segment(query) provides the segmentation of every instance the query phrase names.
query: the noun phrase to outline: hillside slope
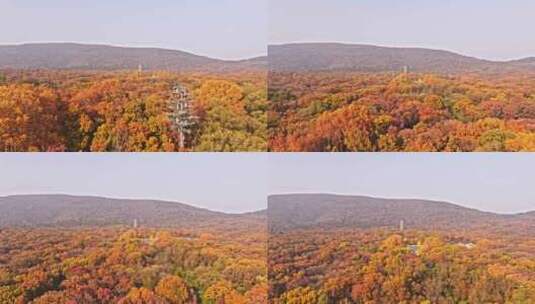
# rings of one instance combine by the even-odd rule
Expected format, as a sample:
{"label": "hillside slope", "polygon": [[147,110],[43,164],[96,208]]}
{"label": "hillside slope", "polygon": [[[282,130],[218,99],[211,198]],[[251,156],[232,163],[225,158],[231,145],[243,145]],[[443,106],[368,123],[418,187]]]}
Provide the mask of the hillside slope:
{"label": "hillside slope", "polygon": [[535,66],[532,59],[528,58],[514,61],[503,62],[484,60],[447,51],[421,48],[406,48],[384,47],[369,45],[330,43],[300,43],[297,44],[272,45],[268,47],[269,67],[270,71],[325,71],[336,70],[370,72],[402,71],[404,67],[408,67],[410,71],[421,72],[454,73],[479,72],[502,72],[520,70],[524,71],[535,70]]}
{"label": "hillside slope", "polygon": [[531,213],[515,215],[506,215],[490,213],[468,208],[445,202],[410,199],[385,199],[360,196],[345,196],[325,194],[291,194],[287,195],[273,195],[268,198],[268,223],[270,231],[280,231],[303,228],[377,228],[382,227],[397,228],[402,219],[405,223],[405,227],[423,229],[468,229],[478,227],[492,227],[496,225],[513,225],[524,224],[533,226],[535,219],[535,214]]}
{"label": "hillside slope", "polygon": [[214,59],[185,52],[174,50],[154,48],[143,48],[121,47],[102,45],[93,45],[69,43],[42,43],[38,44],[29,44],[0,46],[0,68],[25,69],[65,69],[100,70],[128,70],[137,69],[141,65],[144,70],[192,71],[221,72],[231,71],[264,69],[266,64],[265,58],[260,57],[247,60],[235,61],[229,61]]}
{"label": "hillside slope", "polygon": [[24,227],[57,226],[72,227],[85,226],[120,225],[132,225],[135,219],[139,225],[153,227],[177,227],[206,226],[222,224],[239,224],[261,223],[266,218],[256,213],[240,214],[228,214],[195,207],[180,203],[152,200],[108,199],[110,198],[60,195],[22,195],[16,196],[0,197],[0,227]]}

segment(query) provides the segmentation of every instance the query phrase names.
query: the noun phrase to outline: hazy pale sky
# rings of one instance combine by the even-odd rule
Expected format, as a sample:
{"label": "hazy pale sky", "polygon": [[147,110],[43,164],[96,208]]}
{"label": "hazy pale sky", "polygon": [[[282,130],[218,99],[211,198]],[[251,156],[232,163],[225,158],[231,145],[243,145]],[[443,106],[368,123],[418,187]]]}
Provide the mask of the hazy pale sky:
{"label": "hazy pale sky", "polygon": [[3,153],[0,157],[0,196],[19,194],[67,194],[101,196],[117,198],[149,198],[175,201],[219,211],[232,212],[255,211],[267,208],[267,159],[265,154],[251,154],[233,153],[228,154],[206,153],[139,154],[125,153],[110,154],[56,153],[29,153],[9,154]]}
{"label": "hazy pale sky", "polygon": [[123,46],[139,46],[158,47],[182,50],[222,59],[242,59],[265,54],[267,41],[267,0],[130,0],[126,1],[108,0],[0,0],[0,44],[16,44],[32,42],[71,42],[109,44]]}
{"label": "hazy pale sky", "polygon": [[501,60],[535,56],[535,39],[532,33],[535,28],[535,1],[530,0],[329,0],[269,0],[269,42],[275,44],[294,42],[341,42],[389,46],[420,47],[444,49],[482,58]]}
{"label": "hazy pale sky", "polygon": [[481,210],[502,213],[513,213],[527,211],[535,211],[535,154],[497,153],[493,154],[465,153],[454,154],[446,153],[311,153],[307,154],[269,154],[269,192],[273,194],[284,193],[328,193],[362,195],[389,198],[419,198],[446,201]]}
{"label": "hazy pale sky", "polygon": [[0,155],[0,195],[56,193],[101,196],[119,198],[147,198],[177,201],[218,211],[235,212],[253,211],[266,208],[268,194],[289,193],[332,193],[394,198],[417,198],[447,201],[469,207],[492,212],[509,213],[535,210],[535,154],[497,153],[493,154],[469,153],[271,153],[197,153],[149,154],[122,153],[110,154],[70,153],[19,153]]}

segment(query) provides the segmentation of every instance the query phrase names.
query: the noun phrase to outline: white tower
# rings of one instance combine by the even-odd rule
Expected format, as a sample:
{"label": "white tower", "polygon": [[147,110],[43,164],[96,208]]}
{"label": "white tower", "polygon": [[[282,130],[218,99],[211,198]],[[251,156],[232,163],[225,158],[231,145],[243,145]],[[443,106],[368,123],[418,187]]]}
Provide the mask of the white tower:
{"label": "white tower", "polygon": [[197,117],[192,114],[192,102],[188,90],[184,87],[180,85],[176,85],[173,89],[172,96],[168,103],[169,111],[169,116],[179,135],[179,148],[183,150],[189,142],[191,134],[196,123]]}

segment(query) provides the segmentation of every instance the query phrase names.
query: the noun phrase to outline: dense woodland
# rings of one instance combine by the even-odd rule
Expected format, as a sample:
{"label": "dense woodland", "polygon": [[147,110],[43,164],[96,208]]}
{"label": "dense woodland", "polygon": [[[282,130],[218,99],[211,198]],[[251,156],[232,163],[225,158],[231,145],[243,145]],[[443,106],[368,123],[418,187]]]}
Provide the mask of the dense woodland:
{"label": "dense woodland", "polygon": [[[533,213],[501,216],[444,203],[418,200],[400,200],[405,206],[404,213],[398,213],[397,200],[346,196],[309,194],[269,196],[269,210],[237,215],[223,214],[176,203],[153,201],[136,201],[63,196],[21,196],[5,198],[0,203],[0,211],[7,214],[0,222],[0,246],[0,303],[17,304],[57,303],[61,304],[88,303],[153,304],[248,304],[252,303],[293,304],[388,304],[392,303],[419,304],[450,304],[487,303],[530,304],[535,301],[535,249]],[[406,219],[403,231],[393,228],[391,218]],[[378,216],[367,215],[371,204],[383,209],[373,209]],[[360,217],[356,209],[362,210],[361,216],[372,221],[347,220]],[[134,228],[123,224],[127,219],[135,219]],[[411,214],[417,214],[429,220],[415,221]],[[346,217],[339,215],[345,209]]]}
{"label": "dense woodland", "polygon": [[144,304],[189,304],[194,303],[231,304],[267,303],[266,234],[260,225],[254,229],[239,229],[235,227],[215,228],[205,230],[132,228],[63,229],[49,228],[32,229],[12,228],[0,230],[0,303],[65,304],[101,303]]}
{"label": "dense woodland", "polygon": [[170,98],[173,87],[178,84],[187,87],[193,97],[193,114],[198,117],[188,146],[183,150],[190,151],[263,151],[267,149],[266,113],[267,107],[266,78],[263,72],[238,72],[230,74],[177,73],[165,72],[105,72],[62,70],[0,70],[0,151],[180,151],[178,132],[170,123],[167,102]]}
{"label": "dense woodland", "polygon": [[169,118],[167,105],[173,86],[178,83],[187,86],[194,98],[193,114],[199,118],[185,151],[264,151],[268,149],[272,151],[535,151],[535,76],[530,74],[441,76],[437,74],[361,73],[312,72],[302,73],[272,73],[269,77],[269,112],[266,91],[266,76],[262,73],[206,74],[197,73],[179,74],[164,72],[97,72],[4,70],[0,76],[0,151],[179,151],[178,135]]}
{"label": "dense woodland", "polygon": [[483,231],[439,231],[407,230],[403,232],[383,229],[309,229],[271,234],[269,238],[268,269],[270,301],[275,304],[331,304],[338,303],[375,304],[404,303],[408,304],[499,303],[522,304],[535,303],[535,242],[530,233],[517,234],[511,233],[493,234]]}
{"label": "dense woodland", "polygon": [[387,73],[319,72],[271,72],[268,80],[270,107],[268,116],[269,148],[273,151],[513,151],[535,151],[535,75],[531,73],[476,74],[472,73],[445,75],[425,73]]}

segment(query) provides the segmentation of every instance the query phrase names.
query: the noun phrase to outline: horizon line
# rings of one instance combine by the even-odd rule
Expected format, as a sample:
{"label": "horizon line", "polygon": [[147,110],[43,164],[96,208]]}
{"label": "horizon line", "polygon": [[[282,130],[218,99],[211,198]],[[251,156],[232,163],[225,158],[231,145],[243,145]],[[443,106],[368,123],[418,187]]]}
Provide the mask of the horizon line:
{"label": "horizon line", "polygon": [[190,50],[167,47],[149,46],[145,45],[141,46],[136,46],[123,44],[105,43],[82,42],[66,41],[29,41],[31,42],[8,43],[0,43],[0,47],[16,47],[32,45],[67,45],[92,46],[96,46],[116,48],[133,49],[140,49],[168,51],[173,51],[187,53],[191,55],[202,57],[208,59],[217,60],[227,62],[239,62],[252,60],[267,57],[267,46],[266,49],[266,53],[250,56],[235,58],[225,58],[197,53]]}
{"label": "horizon line", "polygon": [[168,47],[142,45],[142,46],[122,44],[106,43],[81,42],[67,41],[33,41],[14,43],[0,43],[0,47],[12,47],[32,45],[44,45],[48,44],[65,45],[95,46],[130,49],[147,49],[167,51],[174,51],[187,53],[191,55],[202,57],[209,59],[227,62],[240,62],[264,58],[269,59],[269,47],[276,46],[301,45],[324,44],[332,44],[348,46],[364,46],[394,49],[410,49],[436,51],[447,52],[462,56],[495,63],[507,63],[529,59],[535,59],[535,55],[507,58],[509,59],[486,58],[479,56],[467,54],[461,51],[453,50],[446,48],[419,46],[405,46],[369,43],[363,43],[347,41],[315,41],[306,40],[302,41],[282,42],[267,43],[265,52],[250,56],[230,58],[224,58],[207,54],[197,53],[191,50]]}
{"label": "horizon line", "polygon": [[395,197],[381,196],[335,192],[285,192],[271,193],[266,196],[268,207],[259,209],[239,212],[231,212],[211,209],[187,202],[183,202],[176,200],[152,198],[120,197],[116,196],[98,195],[78,194],[60,193],[54,192],[56,193],[35,193],[0,195],[0,198],[18,197],[27,196],[59,196],[96,198],[116,200],[145,201],[153,201],[165,203],[170,203],[186,205],[192,207],[218,213],[229,215],[243,215],[261,212],[269,210],[269,198],[275,196],[308,195],[325,195],[345,197],[361,197],[382,200],[418,200],[433,203],[439,203],[448,204],[464,208],[497,215],[523,215],[535,212],[535,209],[513,212],[506,212],[488,211],[477,208],[467,206],[444,199],[436,199],[416,197]]}
{"label": "horizon line", "polygon": [[535,212],[535,209],[531,210],[527,210],[510,212],[503,212],[483,210],[478,208],[468,206],[445,199],[435,198],[411,197],[397,196],[393,197],[385,196],[380,196],[365,194],[361,194],[338,192],[326,192],[302,191],[300,192],[284,192],[272,193],[268,195],[268,198],[272,196],[280,196],[303,195],[326,195],[344,197],[361,197],[382,200],[417,200],[438,203],[444,203],[449,204],[468,209],[475,210],[481,212],[494,214],[499,215],[521,215],[530,213]]}
{"label": "horizon line", "polygon": [[[506,59],[492,59],[484,58],[479,56],[471,55],[465,53],[461,51],[452,50],[447,48],[434,47],[418,46],[405,46],[393,45],[379,44],[363,42],[357,42],[337,40],[330,41],[320,40],[316,41],[308,40],[295,40],[297,41],[285,42],[278,42],[268,43],[268,47],[273,46],[297,45],[316,44],[333,44],[349,46],[367,46],[383,48],[398,49],[415,49],[437,51],[447,52],[452,53],[463,56],[496,63],[504,63],[511,62],[528,59],[535,58],[535,54],[528,56],[517,57]],[[269,56],[269,50],[268,52],[268,58]]]}
{"label": "horizon line", "polygon": [[67,197],[90,198],[95,198],[115,200],[143,201],[152,201],[164,203],[171,203],[175,204],[184,205],[195,208],[212,212],[217,213],[228,215],[244,215],[264,211],[268,208],[238,212],[234,212],[212,209],[205,207],[189,202],[183,202],[178,200],[155,198],[148,197],[144,198],[132,197],[124,197],[109,195],[87,194],[76,194],[61,192],[56,192],[50,193],[42,192],[40,193],[28,193],[6,194],[1,194],[0,198],[18,197],[31,196],[63,196]]}

